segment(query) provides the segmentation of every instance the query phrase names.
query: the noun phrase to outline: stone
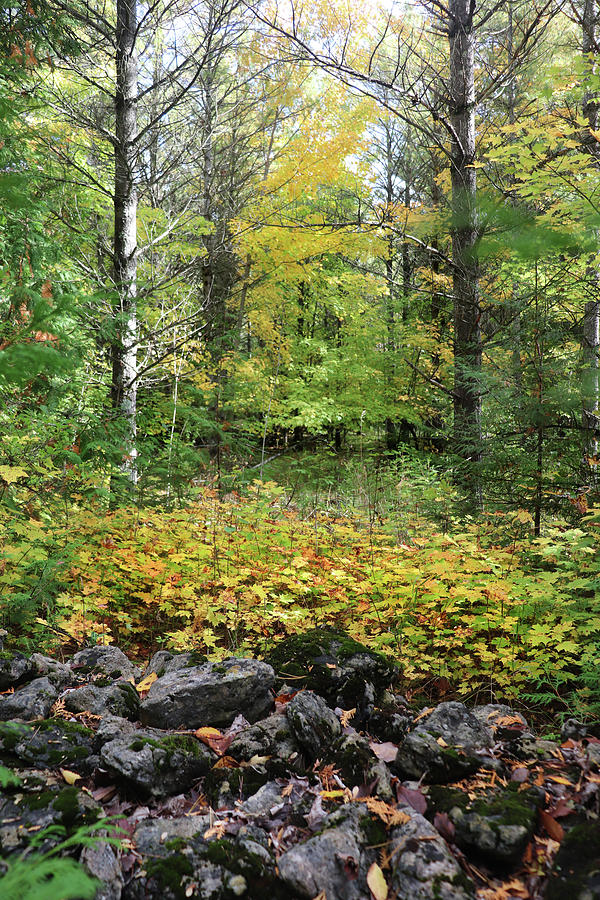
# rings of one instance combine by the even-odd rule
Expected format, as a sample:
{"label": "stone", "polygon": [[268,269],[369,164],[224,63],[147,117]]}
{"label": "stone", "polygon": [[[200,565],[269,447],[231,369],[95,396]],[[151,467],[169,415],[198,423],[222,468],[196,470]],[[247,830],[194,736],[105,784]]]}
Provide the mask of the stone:
{"label": "stone", "polygon": [[81,650],[73,656],[70,662],[71,669],[77,674],[83,674],[102,675],[111,680],[137,680],[140,674],[139,670],[134,666],[120,649],[110,646],[98,646]]}
{"label": "stone", "polygon": [[172,851],[172,842],[178,839],[190,840],[199,834],[204,834],[211,824],[211,819],[209,815],[201,816],[183,816],[175,818],[168,818],[160,817],[141,821],[135,830],[133,839],[137,852],[143,855],[160,856],[168,856]]}
{"label": "stone", "polygon": [[27,684],[16,689],[14,693],[0,696],[0,721],[6,721],[16,719],[30,720],[47,717],[59,694],[59,690],[47,676],[35,679]]}
{"label": "stone", "polygon": [[101,807],[87,794],[79,790],[74,786],[52,787],[43,786],[40,790],[21,792],[7,798],[0,797],[0,846],[3,856],[22,849],[30,842],[32,834],[51,825],[61,826],[69,831],[80,826],[95,823],[101,815]]}
{"label": "stone", "polygon": [[309,759],[313,761],[319,757],[341,733],[341,727],[340,722],[335,714],[322,698],[310,691],[302,691],[297,694],[286,707],[286,713],[292,733],[308,755]]}
{"label": "stone", "polygon": [[600,828],[597,821],[579,823],[567,832],[556,855],[544,897],[548,900],[600,900]]}
{"label": "stone", "polygon": [[181,654],[174,654],[165,650],[159,650],[151,658],[143,674],[144,678],[153,673],[155,673],[160,677],[166,674],[183,669],[205,664],[209,660],[206,656],[195,651]]}
{"label": "stone", "polygon": [[405,738],[412,724],[413,716],[407,711],[375,710],[369,718],[367,726],[368,733],[382,742],[391,742],[399,745]]}
{"label": "stone", "polygon": [[124,883],[124,879],[119,860],[114,848],[110,844],[103,842],[92,846],[84,847],[79,860],[84,866],[90,875],[100,882],[98,889],[93,900],[121,900]]}
{"label": "stone", "polygon": [[490,726],[481,722],[465,705],[457,701],[448,701],[440,704],[426,717],[415,725],[413,733],[427,733],[433,735],[436,739],[441,737],[450,746],[471,750],[480,750],[490,748],[493,742],[493,737]]}
{"label": "stone", "polygon": [[227,751],[228,755],[236,759],[247,761],[256,756],[261,757],[270,757],[283,765],[282,769],[292,771],[302,771],[301,749],[292,732],[289,720],[284,713],[276,713],[247,728],[235,737]]}
{"label": "stone", "polygon": [[447,745],[442,746],[434,736],[428,733],[415,731],[409,734],[399,748],[396,758],[390,765],[391,771],[403,778],[411,778],[418,780],[424,777],[428,783],[448,783],[458,780],[476,772],[482,764],[482,758],[460,748]]}
{"label": "stone", "polygon": [[200,777],[205,776],[216,760],[216,755],[192,735],[166,735],[155,729],[140,729],[128,724],[119,734],[102,745],[100,752],[101,762],[116,778],[147,796],[158,798],[178,793],[190,788]]}
{"label": "stone", "polygon": [[134,720],[139,717],[140,703],[138,693],[132,684],[125,681],[119,681],[104,687],[91,684],[67,691],[60,695],[60,699],[64,705],[65,709],[71,712],[86,712],[103,716],[108,712],[112,715]]}
{"label": "stone", "polygon": [[308,840],[293,847],[278,858],[278,865],[280,876],[285,885],[299,897],[311,900],[322,893],[330,900],[363,900],[371,895],[365,879],[370,863],[375,860],[375,852],[366,849],[367,839],[361,827],[361,819],[368,818],[361,804],[349,803],[338,813],[327,817],[321,832]]}
{"label": "stone", "polygon": [[527,721],[522,714],[503,704],[487,704],[474,707],[471,711],[472,715],[483,725],[491,729],[493,740],[511,740],[529,728]]}
{"label": "stone", "polygon": [[362,721],[372,710],[374,699],[383,694],[396,674],[396,668],[386,658],[356,641],[343,632],[326,629],[316,629],[286,638],[267,654],[266,661],[270,663],[281,680],[292,677],[295,684],[310,689],[322,696],[334,707],[338,706],[346,709],[357,708],[355,721]]}
{"label": "stone", "polygon": [[534,789],[521,790],[517,782],[513,782],[505,789],[496,791],[487,796],[470,800],[466,793],[457,789],[439,788],[430,788],[428,802],[431,809],[427,811],[431,818],[435,812],[447,813],[455,828],[455,843],[466,852],[474,852],[486,858],[489,863],[501,866],[503,870],[519,862],[526,847],[533,835],[537,821],[537,812],[540,801],[540,793]]}
{"label": "stone", "polygon": [[274,674],[271,667],[260,661],[242,658],[230,658],[218,663],[211,663],[173,671],[154,682],[141,706],[141,719],[143,723],[161,728],[181,728],[192,729],[204,726],[228,726],[239,713],[251,722],[255,722],[267,713],[273,705],[271,690],[274,683]]}
{"label": "stone", "polygon": [[18,685],[33,677],[35,673],[35,665],[26,657],[22,653],[0,650],[0,691],[4,691],[10,688]]}
{"label": "stone", "polygon": [[401,809],[409,817],[405,823],[392,829],[387,852],[391,862],[391,886],[398,900],[475,900],[475,889],[473,884],[460,867],[443,839],[431,824],[411,807],[407,806]]}
{"label": "stone", "polygon": [[73,674],[69,666],[56,660],[38,653],[33,653],[30,659],[38,676],[47,676],[51,683],[62,689],[73,682]]}
{"label": "stone", "polygon": [[95,737],[91,730],[79,724],[59,719],[48,719],[36,722],[34,726],[25,723],[15,722],[0,723],[0,759],[11,761],[11,757],[15,757],[27,764],[42,768],[50,768],[65,767],[81,773],[90,773],[98,761],[93,752]]}

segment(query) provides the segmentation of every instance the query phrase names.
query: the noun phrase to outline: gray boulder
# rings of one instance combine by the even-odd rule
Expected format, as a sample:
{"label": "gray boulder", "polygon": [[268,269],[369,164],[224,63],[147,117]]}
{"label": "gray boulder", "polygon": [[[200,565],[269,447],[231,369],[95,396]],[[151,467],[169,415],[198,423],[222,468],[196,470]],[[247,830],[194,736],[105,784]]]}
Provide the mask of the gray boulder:
{"label": "gray boulder", "polygon": [[110,646],[96,646],[98,647],[87,648],[75,654],[70,661],[70,668],[78,674],[85,674],[102,675],[111,680],[127,680],[132,679],[137,680],[141,672],[130,661],[120,649]]}
{"label": "gray boulder", "polygon": [[[157,798],[175,794],[188,789],[197,780],[208,773],[217,756],[193,736],[185,735],[166,735],[154,729],[139,729],[127,722],[121,728],[118,734],[102,745],[100,752],[101,762],[117,779],[149,796]],[[103,732],[101,739],[107,737]]]}
{"label": "gray boulder", "polygon": [[204,726],[228,726],[239,713],[251,722],[255,722],[269,711],[273,702],[271,691],[274,681],[274,674],[271,667],[260,661],[241,658],[231,658],[218,663],[207,663],[201,666],[177,670],[163,676],[153,683],[141,707],[141,718],[143,723],[162,728],[196,728]]}
{"label": "gray boulder", "polygon": [[159,677],[181,669],[193,667],[205,664],[208,660],[206,656],[194,651],[181,654],[174,654],[165,650],[159,650],[151,658],[144,672],[144,678],[155,672]]}
{"label": "gray boulder", "polygon": [[23,653],[0,650],[0,691],[3,691],[22,683],[35,675],[35,666]]}
{"label": "gray boulder", "polygon": [[475,900],[475,889],[473,884],[460,867],[448,848],[444,840],[428,821],[411,807],[406,806],[402,810],[408,817],[407,822],[392,829],[388,853],[392,865],[391,885],[398,900]]}
{"label": "gray boulder", "polygon": [[483,725],[489,728],[494,740],[510,740],[517,736],[524,731],[528,730],[528,723],[522,714],[503,704],[487,704],[474,707],[471,711],[474,717]]}
{"label": "gray boulder", "polygon": [[198,834],[202,835],[210,828],[211,820],[209,815],[201,816],[183,816],[169,819],[160,817],[153,819],[148,818],[141,821],[134,832],[134,842],[137,852],[144,855],[159,856],[167,856],[171,853],[170,842],[179,839],[190,840]]}
{"label": "gray boulder", "polygon": [[322,698],[310,691],[302,691],[296,695],[286,707],[286,712],[292,733],[311,759],[314,760],[322,754],[341,733],[341,727],[340,722],[335,714]]}
{"label": "gray boulder", "polygon": [[84,848],[80,856],[80,861],[92,877],[96,878],[100,884],[93,900],[121,900],[124,882],[124,878],[116,851],[109,843],[99,843]]}
{"label": "gray boulder", "polygon": [[338,812],[328,817],[320,833],[284,853],[277,862],[281,879],[290,890],[300,897],[310,900],[323,892],[328,900],[363,900],[371,895],[365,879],[370,863],[375,860],[375,852],[366,848],[367,839],[360,825],[361,819],[365,819],[364,805],[351,803]]}
{"label": "gray boulder", "polygon": [[256,756],[261,757],[270,757],[283,763],[285,767],[292,771],[298,771],[302,768],[301,761],[301,748],[294,736],[287,716],[282,713],[275,713],[247,728],[235,737],[227,752],[229,756],[239,760],[247,761]]}
{"label": "gray boulder", "polygon": [[92,684],[64,692],[59,698],[69,712],[86,712],[102,716],[108,713],[112,715],[134,720],[139,716],[140,703],[138,694],[135,688],[130,682],[120,681],[104,687],[100,687]]}
{"label": "gray boulder", "polygon": [[34,665],[37,676],[47,676],[52,684],[60,688],[65,687],[73,682],[73,674],[69,666],[56,660],[38,653],[33,653],[31,657],[31,663]]}
{"label": "gray boulder", "polygon": [[434,711],[416,725],[411,733],[409,733],[400,747],[396,759],[391,765],[392,770],[402,776],[418,779],[424,776],[430,782],[450,782],[474,773],[481,765],[483,760],[481,755],[493,744],[492,729],[481,722],[460,702],[453,701],[440,704]]}
{"label": "gray boulder", "polygon": [[30,720],[47,717],[59,694],[59,690],[46,676],[34,680],[16,689],[14,693],[0,696],[0,721],[6,721],[16,719]]}

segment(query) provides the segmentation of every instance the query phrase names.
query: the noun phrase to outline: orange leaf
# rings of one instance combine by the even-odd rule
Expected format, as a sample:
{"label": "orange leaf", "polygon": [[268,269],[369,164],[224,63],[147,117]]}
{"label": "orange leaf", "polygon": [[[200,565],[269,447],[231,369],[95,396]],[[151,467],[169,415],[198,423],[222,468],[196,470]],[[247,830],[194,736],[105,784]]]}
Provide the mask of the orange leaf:
{"label": "orange leaf", "polygon": [[540,811],[540,821],[549,836],[554,840],[560,843],[564,836],[564,830],[560,824],[548,813],[544,811]]}

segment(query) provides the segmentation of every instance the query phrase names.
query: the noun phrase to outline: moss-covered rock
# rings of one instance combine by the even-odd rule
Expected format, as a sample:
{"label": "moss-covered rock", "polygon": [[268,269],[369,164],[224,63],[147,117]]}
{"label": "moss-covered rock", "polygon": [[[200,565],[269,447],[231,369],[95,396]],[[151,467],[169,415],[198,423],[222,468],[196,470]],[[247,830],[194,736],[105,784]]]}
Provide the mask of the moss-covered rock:
{"label": "moss-covered rock", "polygon": [[597,821],[578,824],[567,832],[556,856],[545,894],[545,900],[597,900],[600,896],[600,828]]}
{"label": "moss-covered rock", "polygon": [[330,629],[314,629],[303,634],[291,636],[278,643],[266,656],[266,660],[274,669],[281,683],[293,676],[295,686],[308,688],[327,699],[329,703],[347,708],[356,708],[366,713],[364,707],[372,701],[365,686],[370,686],[375,697],[380,696],[397,674],[394,664],[383,656],[356,641],[343,632]]}
{"label": "moss-covered rock", "polygon": [[466,793],[456,789],[433,787],[428,792],[428,817],[432,818],[436,812],[446,812],[455,826],[455,838],[457,845],[467,852],[474,852],[494,864],[505,866],[518,863],[535,830],[538,808],[541,798],[539,792],[533,789],[519,790],[519,785],[513,782],[505,789],[491,792],[487,795],[471,801]]}
{"label": "moss-covered rock", "polygon": [[79,772],[89,772],[98,761],[93,752],[94,735],[91,730],[77,723],[52,718],[31,724],[12,722],[0,723],[0,759],[17,759],[39,768],[53,768],[64,766],[74,769]]}

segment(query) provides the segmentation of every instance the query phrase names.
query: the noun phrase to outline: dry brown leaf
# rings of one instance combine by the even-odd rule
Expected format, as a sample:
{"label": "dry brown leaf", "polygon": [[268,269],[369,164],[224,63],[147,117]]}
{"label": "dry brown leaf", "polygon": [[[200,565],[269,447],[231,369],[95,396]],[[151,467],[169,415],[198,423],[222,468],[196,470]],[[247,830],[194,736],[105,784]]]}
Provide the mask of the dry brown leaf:
{"label": "dry brown leaf", "polygon": [[368,810],[382,820],[386,825],[393,826],[405,824],[406,822],[410,821],[410,817],[407,813],[376,798],[369,797],[364,799],[366,805]]}
{"label": "dry brown leaf", "polygon": [[367,883],[372,895],[373,900],[387,900],[388,894],[388,886],[386,882],[385,877],[381,868],[375,861],[370,867],[367,874]]}
{"label": "dry brown leaf", "polygon": [[286,798],[291,795],[291,794],[293,790],[293,785],[294,784],[290,783],[281,791],[281,796],[282,798]]}
{"label": "dry brown leaf", "polygon": [[420,714],[413,720],[413,725],[415,724],[426,717],[431,714],[434,710],[433,708],[426,707],[426,708],[422,710]]}
{"label": "dry brown leaf", "polygon": [[548,813],[545,811],[540,811],[540,821],[550,838],[560,843],[564,836],[564,830],[560,824]]}
{"label": "dry brown leaf", "polygon": [[314,900],[327,900],[327,896],[324,890],[317,895],[312,899]]}
{"label": "dry brown leaf", "polygon": [[444,748],[448,747],[448,745],[446,741],[440,736],[441,737],[438,737],[436,741],[438,745]]}
{"label": "dry brown leaf", "polygon": [[350,721],[356,713],[356,708],[348,710],[341,710],[340,721],[343,728],[347,727]]}
{"label": "dry brown leaf", "polygon": [[377,758],[385,762],[392,762],[396,759],[398,751],[398,746],[391,742],[377,743],[371,740],[368,745]]}
{"label": "dry brown leaf", "polygon": [[573,788],[573,783],[569,780],[561,776],[553,775],[547,775],[545,780],[547,780],[568,786]]}
{"label": "dry brown leaf", "polygon": [[226,824],[222,822],[217,822],[206,831],[203,836],[204,839],[207,840],[214,837],[219,840],[224,836],[226,829]]}

